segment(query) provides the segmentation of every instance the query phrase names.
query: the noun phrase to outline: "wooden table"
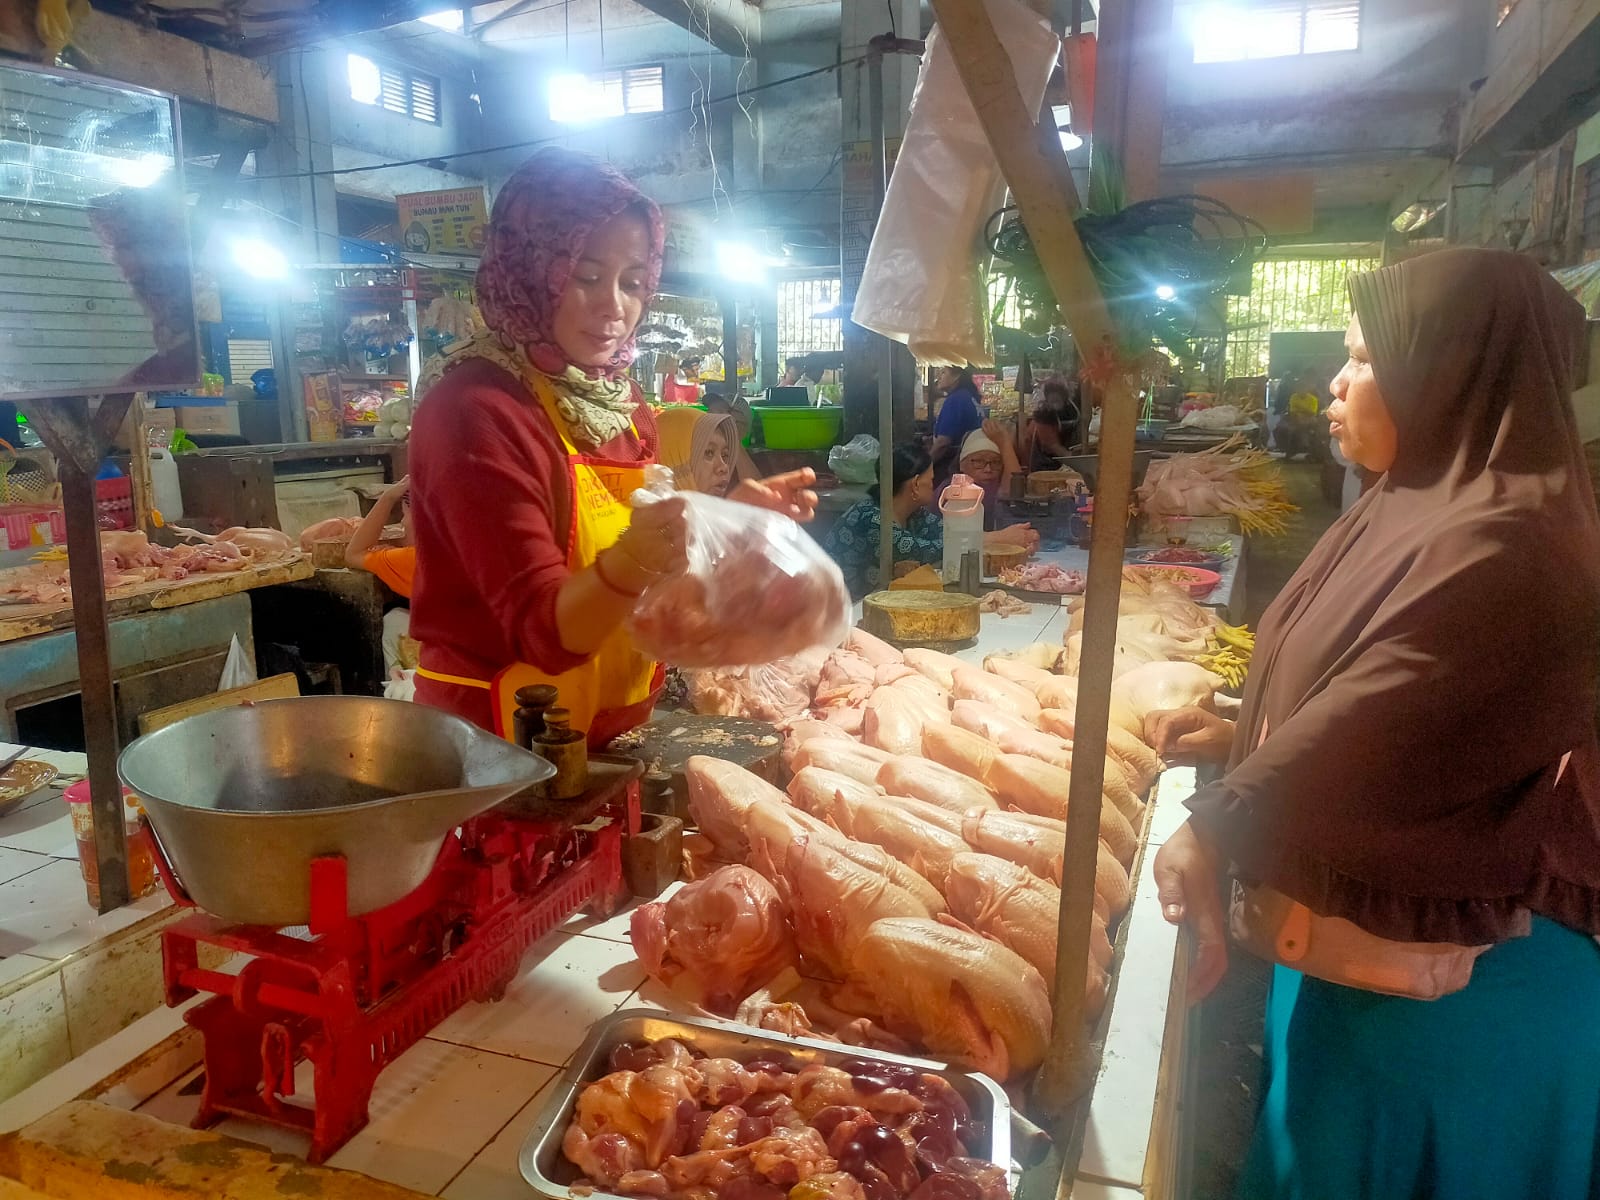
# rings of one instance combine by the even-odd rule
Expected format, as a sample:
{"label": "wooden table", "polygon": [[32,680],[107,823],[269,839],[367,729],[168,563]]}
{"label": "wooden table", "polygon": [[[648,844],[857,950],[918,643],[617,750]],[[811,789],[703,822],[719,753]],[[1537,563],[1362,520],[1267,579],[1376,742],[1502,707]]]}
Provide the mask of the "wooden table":
{"label": "wooden table", "polygon": [[[148,611],[172,608],[242,592],[255,588],[312,578],[314,571],[309,560],[298,557],[284,561],[249,567],[237,572],[198,575],[179,581],[159,580],[111,590],[108,594],[108,616],[114,619]],[[73,622],[71,600],[52,604],[0,606],[0,644],[69,628]]]}
{"label": "wooden table", "polygon": [[[236,637],[247,656],[254,662],[253,621],[249,590],[308,579],[314,572],[308,560],[298,558],[224,574],[206,574],[175,582],[161,581],[115,590],[106,603],[109,611],[107,648],[115,708],[115,732],[123,745],[137,734],[138,714],[216,690],[231,643]],[[83,747],[72,740],[81,685],[71,605],[67,603],[0,608],[0,737],[18,741],[24,725],[36,731],[32,741],[67,749]],[[52,742],[41,732],[47,728],[61,734],[62,741]]]}

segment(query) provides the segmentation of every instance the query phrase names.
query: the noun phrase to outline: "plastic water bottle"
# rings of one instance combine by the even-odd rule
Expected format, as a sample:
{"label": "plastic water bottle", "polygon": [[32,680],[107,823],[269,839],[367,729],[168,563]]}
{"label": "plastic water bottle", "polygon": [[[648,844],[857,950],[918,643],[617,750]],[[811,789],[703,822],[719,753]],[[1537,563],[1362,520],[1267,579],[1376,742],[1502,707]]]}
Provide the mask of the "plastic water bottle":
{"label": "plastic water bottle", "polygon": [[982,487],[965,474],[955,474],[940,497],[939,504],[943,526],[943,546],[942,577],[946,585],[960,580],[962,557],[969,552],[983,553],[984,493]]}

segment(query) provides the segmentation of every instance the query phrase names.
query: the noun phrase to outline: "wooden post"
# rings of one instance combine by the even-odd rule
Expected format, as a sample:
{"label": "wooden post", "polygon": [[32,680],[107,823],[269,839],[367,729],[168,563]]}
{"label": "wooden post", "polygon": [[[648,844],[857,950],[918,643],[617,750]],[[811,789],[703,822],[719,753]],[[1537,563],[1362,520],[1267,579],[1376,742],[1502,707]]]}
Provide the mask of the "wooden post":
{"label": "wooden post", "polygon": [[[1089,568],[1066,835],[1051,1048],[1036,1089],[1040,1106],[1058,1122],[1093,1079],[1083,1006],[1083,975],[1088,954],[1111,682],[1137,414],[1132,380],[1118,375],[1105,386],[1100,439],[1100,470]],[[1073,221],[1080,203],[1056,130],[1024,108],[1009,59],[982,4],[963,0],[933,0],[936,18],[943,29],[964,84],[1012,192],[1082,360],[1091,362],[1105,346],[1116,347],[1115,332]]]}
{"label": "wooden post", "polygon": [[92,421],[85,397],[32,402],[28,407],[30,424],[57,458],[64,502],[81,699],[100,892],[99,912],[107,912],[130,902],[125,836],[125,816],[116,764],[119,749],[107,614],[96,507],[95,478],[102,456],[131,405],[132,395],[104,396]]}

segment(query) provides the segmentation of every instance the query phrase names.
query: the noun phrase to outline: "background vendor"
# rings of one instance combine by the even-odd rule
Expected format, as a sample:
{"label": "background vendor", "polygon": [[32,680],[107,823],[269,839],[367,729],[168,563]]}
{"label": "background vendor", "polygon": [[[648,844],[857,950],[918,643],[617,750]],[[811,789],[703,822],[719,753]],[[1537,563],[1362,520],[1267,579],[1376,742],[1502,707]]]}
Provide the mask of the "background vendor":
{"label": "background vendor", "polygon": [[[487,330],[454,355],[418,409],[412,442],[413,520],[419,563],[413,607],[413,631],[423,645],[416,698],[507,734],[517,688],[550,682],[594,747],[646,720],[661,684],[661,667],[634,648],[623,624],[647,587],[685,564],[684,503],[674,499],[633,510],[629,501],[657,454],[657,422],[626,371],[634,356],[633,334],[660,279],[664,234],[659,209],[614,168],[585,156],[554,148],[538,153],[509,178],[497,197],[475,286]],[[814,510],[813,473],[807,469],[764,481],[742,481],[729,496],[807,520]]]}
{"label": "background vendor", "polygon": [[[957,470],[984,488],[984,528],[989,531],[998,528],[1001,522],[997,506],[999,498],[1008,492],[1011,478],[1021,471],[1011,435],[999,421],[987,420],[980,429],[968,434],[962,442]],[[944,486],[938,492],[943,495]]]}
{"label": "background vendor", "polygon": [[[396,595],[408,601],[413,594],[416,570],[416,550],[412,541],[407,496],[411,479],[408,475],[386,489],[353,532],[345,553],[346,566],[374,574]],[[418,666],[417,643],[410,637],[410,609],[399,605],[384,614],[382,640],[386,677],[392,680]],[[386,528],[398,517],[404,532],[402,546],[380,546]]]}
{"label": "background vendor", "polygon": [[985,419],[981,403],[981,395],[969,369],[947,366],[941,369],[938,382],[944,397],[933,426],[934,440],[931,452],[937,477],[942,481],[955,471],[957,456],[967,435],[982,428]]}
{"label": "background vendor", "polygon": [[[918,445],[906,444],[894,448],[892,459],[893,494],[888,506],[893,524],[893,559],[896,569],[907,563],[941,566],[943,558],[943,522],[932,506],[935,500],[931,456]],[[882,508],[879,485],[873,484],[868,491],[868,497],[854,504],[830,529],[823,546],[839,565],[853,599],[887,586],[879,571]],[[1029,526],[1021,525],[985,534],[985,545],[1037,544],[1039,538]]]}

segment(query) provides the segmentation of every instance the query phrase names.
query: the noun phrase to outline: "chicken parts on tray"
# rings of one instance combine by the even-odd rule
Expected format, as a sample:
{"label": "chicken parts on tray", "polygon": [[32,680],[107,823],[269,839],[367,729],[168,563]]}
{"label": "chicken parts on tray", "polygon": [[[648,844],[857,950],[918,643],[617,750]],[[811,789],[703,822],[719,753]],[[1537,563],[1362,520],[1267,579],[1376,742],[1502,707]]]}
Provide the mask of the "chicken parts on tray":
{"label": "chicken parts on tray", "polygon": [[985,1134],[961,1096],[945,1078],[908,1066],[852,1058],[838,1067],[765,1051],[743,1062],[702,1056],[675,1038],[619,1047],[611,1054],[611,1073],[584,1086],[563,1139],[563,1153],[585,1176],[571,1186],[576,1195],[598,1187],[614,1193],[679,1200],[1008,1200],[1006,1167],[971,1157]]}

